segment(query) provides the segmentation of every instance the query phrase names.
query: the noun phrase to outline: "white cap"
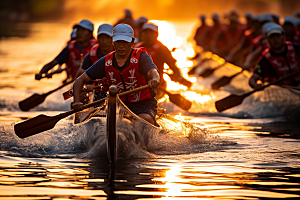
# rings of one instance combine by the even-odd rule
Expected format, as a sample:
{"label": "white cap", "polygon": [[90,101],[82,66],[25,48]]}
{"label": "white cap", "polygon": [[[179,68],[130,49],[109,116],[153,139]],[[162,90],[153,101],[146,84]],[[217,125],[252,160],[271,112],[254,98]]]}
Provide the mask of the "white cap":
{"label": "white cap", "polygon": [[114,42],[120,40],[126,41],[127,42],[131,42],[133,38],[133,30],[130,25],[126,24],[118,24],[118,25],[114,27],[113,31],[113,35],[112,40]]}
{"label": "white cap", "polygon": [[91,21],[87,20],[83,20],[78,23],[79,24],[74,25],[73,29],[74,28],[81,27],[91,31],[92,33],[94,30],[94,25]]}
{"label": "white cap", "polygon": [[262,28],[262,30],[264,37],[267,37],[267,33],[270,27],[274,25],[274,24],[277,25],[273,22],[268,22],[264,24]]}
{"label": "white cap", "polygon": [[112,37],[113,26],[109,24],[103,24],[98,27],[97,35],[104,34],[108,35],[108,36]]}
{"label": "white cap", "polygon": [[76,37],[77,28],[74,28],[71,34],[71,39],[75,39]]}
{"label": "white cap", "polygon": [[277,24],[273,24],[267,28],[266,33],[267,37],[269,37],[271,35],[276,33],[277,34],[284,34],[283,28],[279,25]]}
{"label": "white cap", "polygon": [[294,25],[296,24],[296,22],[295,18],[294,18],[290,16],[286,16],[284,19],[284,23],[282,24],[289,23],[290,23]]}
{"label": "white cap", "polygon": [[271,14],[262,14],[260,17],[260,22],[272,22],[273,20],[273,18]]}
{"label": "white cap", "polygon": [[158,26],[154,24],[150,23],[147,23],[143,25],[143,30],[148,29],[149,29],[155,32],[158,32]]}

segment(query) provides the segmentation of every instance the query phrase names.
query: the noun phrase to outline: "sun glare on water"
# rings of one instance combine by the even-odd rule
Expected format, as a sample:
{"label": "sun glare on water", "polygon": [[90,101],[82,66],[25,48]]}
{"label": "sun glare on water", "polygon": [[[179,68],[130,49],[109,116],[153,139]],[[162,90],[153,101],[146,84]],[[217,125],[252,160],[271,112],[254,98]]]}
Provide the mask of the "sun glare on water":
{"label": "sun glare on water", "polygon": [[[155,24],[158,26],[158,30],[159,34],[158,39],[161,42],[171,51],[172,55],[176,60],[176,65],[181,71],[183,77],[193,83],[195,87],[199,89],[201,86],[199,85],[195,86],[197,83],[197,78],[193,76],[188,76],[188,71],[193,67],[194,63],[188,59],[194,57],[196,53],[194,49],[192,48],[193,44],[187,42],[187,38],[181,37],[177,35],[175,27],[172,23],[166,21],[154,20],[149,21]],[[206,94],[200,94],[196,92],[189,91],[187,87],[171,80],[171,79],[166,73],[162,76],[167,83],[167,91],[175,91],[183,96],[187,99],[195,103],[195,105],[206,104],[210,101],[215,99],[214,93]],[[164,72],[172,73],[172,71],[166,63],[164,67]],[[166,96],[161,99],[160,98],[159,102],[163,102],[169,99]],[[214,55],[212,54],[206,56],[211,57]],[[224,62],[222,59],[218,62]]]}

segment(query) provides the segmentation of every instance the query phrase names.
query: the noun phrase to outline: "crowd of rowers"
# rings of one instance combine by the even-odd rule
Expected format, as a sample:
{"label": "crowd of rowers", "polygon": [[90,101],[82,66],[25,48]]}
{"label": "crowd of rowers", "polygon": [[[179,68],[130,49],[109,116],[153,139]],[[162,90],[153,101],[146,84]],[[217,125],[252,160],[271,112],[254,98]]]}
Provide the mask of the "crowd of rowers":
{"label": "crowd of rowers", "polygon": [[[119,92],[120,93],[149,84],[149,89],[144,90],[122,97],[122,101],[136,114],[151,123],[157,125],[155,121],[155,117],[157,110],[157,99],[165,94],[160,90],[155,90],[158,86],[165,88],[166,84],[163,78],[163,69],[165,62],[173,72],[173,77],[180,81],[184,79],[176,65],[176,60],[173,58],[169,49],[157,40],[158,34],[158,26],[152,23],[148,23],[147,17],[141,17],[137,20],[133,20],[130,10],[125,10],[125,17],[114,25],[106,24],[102,24],[98,27],[96,40],[93,35],[94,29],[94,24],[90,21],[85,19],[74,25],[70,40],[65,48],[50,62],[43,66],[39,73],[35,74],[35,79],[39,80],[45,77],[51,78],[53,74],[67,70],[68,77],[64,82],[75,80],[73,87],[73,101],[70,108],[77,110],[81,110],[84,103],[80,97],[83,91],[90,91],[97,87],[95,90],[94,101],[106,97],[109,85],[116,85]],[[56,70],[51,71],[56,65],[60,65]],[[66,63],[66,68],[60,67]]]}
{"label": "crowd of rowers", "polygon": [[[252,71],[252,76],[249,81],[249,85],[256,90],[262,88],[264,82],[270,82],[287,75],[300,69],[300,17],[300,13],[295,11],[294,16],[285,16],[281,24],[279,15],[266,13],[261,15],[252,15],[250,12],[245,14],[246,23],[241,23],[239,15],[236,10],[232,10],[228,15],[225,15],[222,22],[217,14],[212,14],[212,19],[213,25],[209,26],[206,21],[205,15],[200,15],[201,25],[197,30],[194,37],[197,44],[202,47],[205,51],[209,51],[216,54],[225,59],[226,62],[229,62],[241,67],[244,70]],[[298,86],[300,82],[300,74],[284,80],[279,83],[281,84]]]}
{"label": "crowd of rowers", "polygon": [[[70,107],[75,110],[83,110],[83,104],[79,95],[84,91],[90,91],[97,86],[94,100],[105,98],[109,85],[116,85],[120,93],[149,84],[150,88],[122,97],[122,101],[135,113],[147,121],[156,125],[155,117],[157,110],[157,99],[163,96],[163,90],[155,90],[159,87],[165,88],[166,84],[163,78],[164,64],[165,62],[173,72],[175,79],[180,82],[184,79],[176,65],[176,61],[172,56],[170,50],[157,40],[158,34],[158,26],[148,22],[147,18],[142,17],[137,20],[133,19],[130,11],[126,10],[125,18],[119,21],[115,25],[103,24],[98,27],[96,40],[93,35],[94,26],[91,21],[84,19],[74,26],[70,41],[55,59],[43,66],[39,73],[35,74],[35,79],[39,80],[44,77],[51,77],[55,73],[65,70],[68,72],[68,79],[75,80],[73,87],[73,101]],[[282,27],[279,23],[279,17],[271,14],[265,14],[258,16],[247,15],[247,24],[240,23],[238,13],[233,10],[226,18],[227,23],[222,23],[216,14],[212,15],[213,26],[207,26],[205,16],[201,16],[202,25],[198,28],[194,38],[205,51],[210,51],[222,57],[227,61],[235,64],[247,70],[252,70],[253,74],[250,80],[250,85],[254,88],[262,88],[263,82],[279,78],[297,70],[300,66],[299,56],[300,48],[295,42],[299,42],[299,34],[296,24],[296,20],[292,17],[285,17]],[[300,75],[284,80],[282,84],[297,85],[300,80]],[[56,65],[60,66],[57,70],[51,71]],[[61,65],[65,63],[67,67],[62,70]]]}

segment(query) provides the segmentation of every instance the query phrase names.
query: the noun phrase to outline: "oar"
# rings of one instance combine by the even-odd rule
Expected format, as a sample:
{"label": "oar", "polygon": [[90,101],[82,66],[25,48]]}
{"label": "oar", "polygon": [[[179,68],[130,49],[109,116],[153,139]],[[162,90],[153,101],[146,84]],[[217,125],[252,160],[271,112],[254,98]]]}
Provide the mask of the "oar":
{"label": "oar", "polygon": [[210,58],[204,58],[201,62],[194,66],[193,67],[188,73],[188,75],[194,75],[197,68],[203,65],[206,61],[211,60],[213,59]]}
{"label": "oar", "polygon": [[27,111],[34,107],[35,107],[43,102],[44,102],[45,98],[52,93],[60,89],[73,82],[73,80],[72,80],[55,89],[43,94],[36,94],[36,93],[24,100],[20,102],[19,101],[19,106],[22,111]]}
{"label": "oar", "polygon": [[179,94],[172,94],[164,89],[160,87],[158,89],[162,90],[164,92],[169,96],[169,100],[176,105],[184,110],[189,110],[191,108],[192,104],[189,100],[185,99],[184,97]]}
{"label": "oar", "polygon": [[189,88],[192,86],[192,82],[189,81],[184,78],[180,79],[175,75],[173,74],[168,74],[167,72],[167,74],[170,78],[172,81],[177,82]]}
{"label": "oar", "polygon": [[291,77],[299,73],[300,73],[300,70],[298,70],[288,75],[278,79],[264,86],[260,89],[256,89],[242,95],[238,95],[232,94],[229,96],[225,98],[215,102],[215,106],[218,111],[221,112],[228,109],[236,106],[241,104],[245,98],[254,93],[258,91],[262,90],[271,85],[274,85],[283,80]]}
{"label": "oar", "polygon": [[243,72],[243,70],[229,77],[228,76],[224,76],[218,80],[213,83],[211,87],[213,88],[211,89],[219,89],[221,87],[226,85],[230,83],[232,79],[238,75]]}
{"label": "oar", "polygon": [[204,71],[199,74],[199,76],[202,76],[204,78],[210,76],[215,70],[220,68],[226,64],[228,62],[224,62],[224,63],[212,69],[212,68],[205,69]]}
{"label": "oar", "polygon": [[[59,115],[53,116],[39,115],[35,117],[20,123],[16,124],[14,127],[15,132],[18,137],[23,138],[42,132],[53,128],[58,121],[72,114],[78,112],[74,110],[71,110],[66,112],[58,114]],[[147,85],[124,92],[118,95],[121,97],[141,90],[143,90],[149,88],[149,86]],[[83,109],[84,109],[97,105],[105,100],[105,98],[93,102],[85,105],[84,104]]]}

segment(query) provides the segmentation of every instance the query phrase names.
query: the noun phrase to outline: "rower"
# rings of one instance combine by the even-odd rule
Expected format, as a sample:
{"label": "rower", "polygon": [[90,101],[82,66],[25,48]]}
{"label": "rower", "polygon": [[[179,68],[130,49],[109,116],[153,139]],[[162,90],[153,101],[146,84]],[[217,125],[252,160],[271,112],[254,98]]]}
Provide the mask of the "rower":
{"label": "rower", "polygon": [[225,28],[217,33],[211,45],[212,45],[212,52],[224,58],[229,54],[230,50],[234,48],[242,37],[243,36],[243,32],[247,29],[245,25],[240,23],[239,20],[239,16],[236,10],[232,10],[229,14],[227,18],[228,20],[228,25],[225,26]]}
{"label": "rower", "polygon": [[206,37],[207,36],[206,32],[211,29],[211,27],[207,25],[206,20],[206,16],[202,14],[199,17],[199,18],[201,22],[201,26],[198,27],[195,34],[193,39],[195,40],[197,45],[203,47],[203,48],[207,46]]}
{"label": "rower", "polygon": [[87,54],[91,47],[97,43],[97,39],[93,39],[93,33],[94,27],[93,23],[88,20],[82,20],[72,28],[77,28],[76,33],[76,40],[74,40],[68,43],[67,47],[65,47],[55,59],[43,66],[39,73],[36,74],[35,77],[36,80],[40,80],[43,76],[43,74],[45,74],[54,67],[58,64],[68,63],[68,70],[71,76],[71,79],[74,79],[79,68],[83,58]]}
{"label": "rower", "polygon": [[113,26],[109,24],[103,24],[98,27],[97,35],[97,39],[98,43],[93,46],[90,50],[85,56],[81,65],[80,69],[78,70],[75,78],[79,77],[86,70],[102,57],[106,55],[110,52],[114,50],[114,47],[112,43],[112,34]]}
{"label": "rower", "polygon": [[77,78],[73,86],[74,100],[71,105],[72,109],[77,110],[83,109],[83,105],[80,101],[80,94],[84,84],[96,79],[101,79],[106,77],[109,85],[116,85],[119,93],[146,85],[149,85],[150,88],[122,97],[121,99],[132,112],[150,123],[157,125],[155,118],[157,110],[157,101],[155,98],[155,91],[154,89],[158,87],[160,83],[160,78],[156,67],[151,58],[147,53],[145,48],[131,48],[134,43],[133,30],[128,24],[120,24],[113,28],[113,35],[112,39],[115,50],[102,58],[93,65],[85,72],[81,76]]}
{"label": "rower", "polygon": [[[294,44],[286,40],[285,35],[283,29],[280,25],[273,23],[266,31],[266,36],[267,42],[270,47],[264,50],[263,55],[259,62],[256,66],[255,70],[249,81],[250,86],[255,89],[261,89],[263,85],[262,83],[257,83],[260,79],[262,82],[267,81],[269,82],[285,76],[300,69],[300,44]],[[299,84],[300,80],[300,76],[299,74],[287,79],[283,80],[278,84],[291,85],[295,86]]]}
{"label": "rower", "polygon": [[[143,27],[142,32],[143,42],[141,42],[135,45],[135,47],[145,47],[150,55],[154,63],[157,67],[159,72],[160,78],[161,87],[166,89],[166,82],[165,82],[163,77],[164,63],[166,63],[173,72],[174,75],[179,82],[184,80],[184,79],[181,75],[180,71],[176,65],[176,61],[172,56],[170,50],[159,41],[157,40],[158,34],[158,26],[152,23],[146,23]],[[162,97],[163,97],[164,93],[160,90],[157,94],[156,98],[158,99]]]}
{"label": "rower", "polygon": [[[109,24],[103,24],[98,27],[97,35],[97,39],[98,43],[91,48],[89,52],[85,56],[82,63],[80,68],[77,72],[75,79],[85,72],[85,71],[101,58],[114,50],[114,47],[112,41],[112,36],[113,26]],[[104,87],[105,82],[99,80],[93,83],[96,84],[100,84],[103,86],[100,88],[95,90],[94,97],[94,101],[98,100],[107,96],[107,94],[105,86]],[[91,91],[93,86],[91,85],[87,85],[87,91]]]}
{"label": "rower", "polygon": [[142,16],[137,20],[136,21],[136,27],[134,31],[135,40],[135,44],[139,43],[139,42],[143,41],[141,31],[142,33],[143,25],[148,22],[148,18],[147,18],[143,16]]}
{"label": "rower", "polygon": [[252,48],[252,49],[246,57],[244,62],[242,68],[249,71],[253,71],[256,65],[260,58],[263,51],[269,47],[266,41],[265,36],[265,32],[264,32],[268,25],[268,23],[275,22],[273,22],[273,18],[271,14],[270,14],[267,13],[260,16],[259,19],[261,25],[259,30],[260,34],[252,40],[251,44]]}
{"label": "rower", "polygon": [[296,27],[296,19],[290,16],[286,16],[284,19],[284,21],[282,27],[284,31],[286,36],[286,40],[291,42],[294,43],[300,43],[300,34]]}

